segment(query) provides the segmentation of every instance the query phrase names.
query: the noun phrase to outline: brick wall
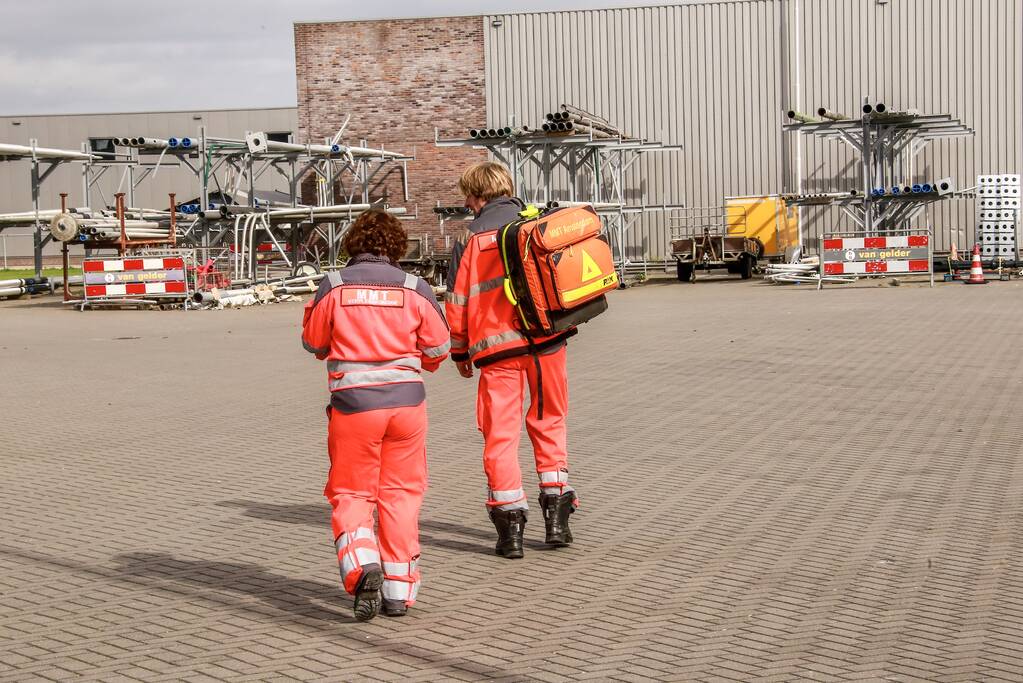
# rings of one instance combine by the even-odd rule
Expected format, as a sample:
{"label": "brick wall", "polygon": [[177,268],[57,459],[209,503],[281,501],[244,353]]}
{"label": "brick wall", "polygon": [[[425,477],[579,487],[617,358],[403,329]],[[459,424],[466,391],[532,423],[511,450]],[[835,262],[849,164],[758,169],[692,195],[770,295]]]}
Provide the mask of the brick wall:
{"label": "brick wall", "polygon": [[[433,144],[435,127],[443,134],[464,136],[468,128],[484,125],[486,118],[482,19],[478,17],[295,24],[295,36],[299,127],[302,140],[316,141],[334,135],[348,114],[352,117],[345,134],[345,141],[354,144],[364,138],[372,145],[416,155],[416,161],[409,163],[410,205],[418,203],[421,219],[407,226],[410,233],[438,234],[438,224],[431,209],[439,199],[446,205],[462,203],[455,184],[460,173],[468,164],[487,159],[482,151],[458,148],[436,148]],[[388,196],[393,204],[401,201],[400,177],[396,175],[384,182],[373,195]]]}

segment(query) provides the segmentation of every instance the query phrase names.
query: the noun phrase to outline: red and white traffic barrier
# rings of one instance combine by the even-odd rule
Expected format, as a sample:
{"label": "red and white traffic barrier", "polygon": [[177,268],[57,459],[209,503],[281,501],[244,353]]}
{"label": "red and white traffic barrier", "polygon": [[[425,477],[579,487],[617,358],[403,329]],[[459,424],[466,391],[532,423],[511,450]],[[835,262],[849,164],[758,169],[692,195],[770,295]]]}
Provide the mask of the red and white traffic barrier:
{"label": "red and white traffic barrier", "polygon": [[155,270],[184,270],[184,260],[180,257],[165,257],[163,258],[132,258],[120,259],[86,260],[83,264],[83,272],[109,272]]}

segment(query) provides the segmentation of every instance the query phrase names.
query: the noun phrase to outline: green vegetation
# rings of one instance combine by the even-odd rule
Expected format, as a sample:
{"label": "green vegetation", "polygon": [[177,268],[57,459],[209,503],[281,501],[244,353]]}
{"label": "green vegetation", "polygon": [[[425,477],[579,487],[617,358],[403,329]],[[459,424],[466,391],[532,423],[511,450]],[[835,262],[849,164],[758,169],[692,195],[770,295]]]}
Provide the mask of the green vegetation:
{"label": "green vegetation", "polygon": [[[30,267],[25,269],[0,269],[0,280],[22,279],[35,277],[35,271]],[[43,275],[47,277],[62,277],[62,268],[44,268]],[[81,275],[83,271],[79,268],[69,268],[69,276]]]}

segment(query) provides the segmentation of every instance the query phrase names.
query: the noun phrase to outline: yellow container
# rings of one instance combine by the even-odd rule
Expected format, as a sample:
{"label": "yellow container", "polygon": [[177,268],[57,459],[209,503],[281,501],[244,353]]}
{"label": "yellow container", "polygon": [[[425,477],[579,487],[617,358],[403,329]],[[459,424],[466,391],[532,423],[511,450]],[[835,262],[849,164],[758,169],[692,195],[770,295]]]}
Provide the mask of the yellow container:
{"label": "yellow container", "polygon": [[729,197],[725,199],[727,234],[731,236],[742,236],[758,240],[764,247],[763,258],[778,258],[787,256],[786,251],[799,246],[799,223],[797,207],[789,207],[783,199],[776,195]]}

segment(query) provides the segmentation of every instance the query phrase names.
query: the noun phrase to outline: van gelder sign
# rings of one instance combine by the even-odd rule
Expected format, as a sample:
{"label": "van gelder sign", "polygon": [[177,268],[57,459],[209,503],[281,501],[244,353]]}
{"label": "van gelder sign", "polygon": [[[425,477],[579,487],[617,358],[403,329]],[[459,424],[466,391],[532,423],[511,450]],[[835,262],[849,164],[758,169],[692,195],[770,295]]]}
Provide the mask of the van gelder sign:
{"label": "van gelder sign", "polygon": [[167,257],[165,258],[136,258],[86,259],[83,264],[86,298],[119,297],[137,295],[187,295],[187,287],[184,260],[180,257]]}
{"label": "van gelder sign", "polygon": [[903,235],[901,236],[846,238],[825,238],[823,245],[823,271],[825,275],[856,275],[890,273],[930,272],[929,235]]}

